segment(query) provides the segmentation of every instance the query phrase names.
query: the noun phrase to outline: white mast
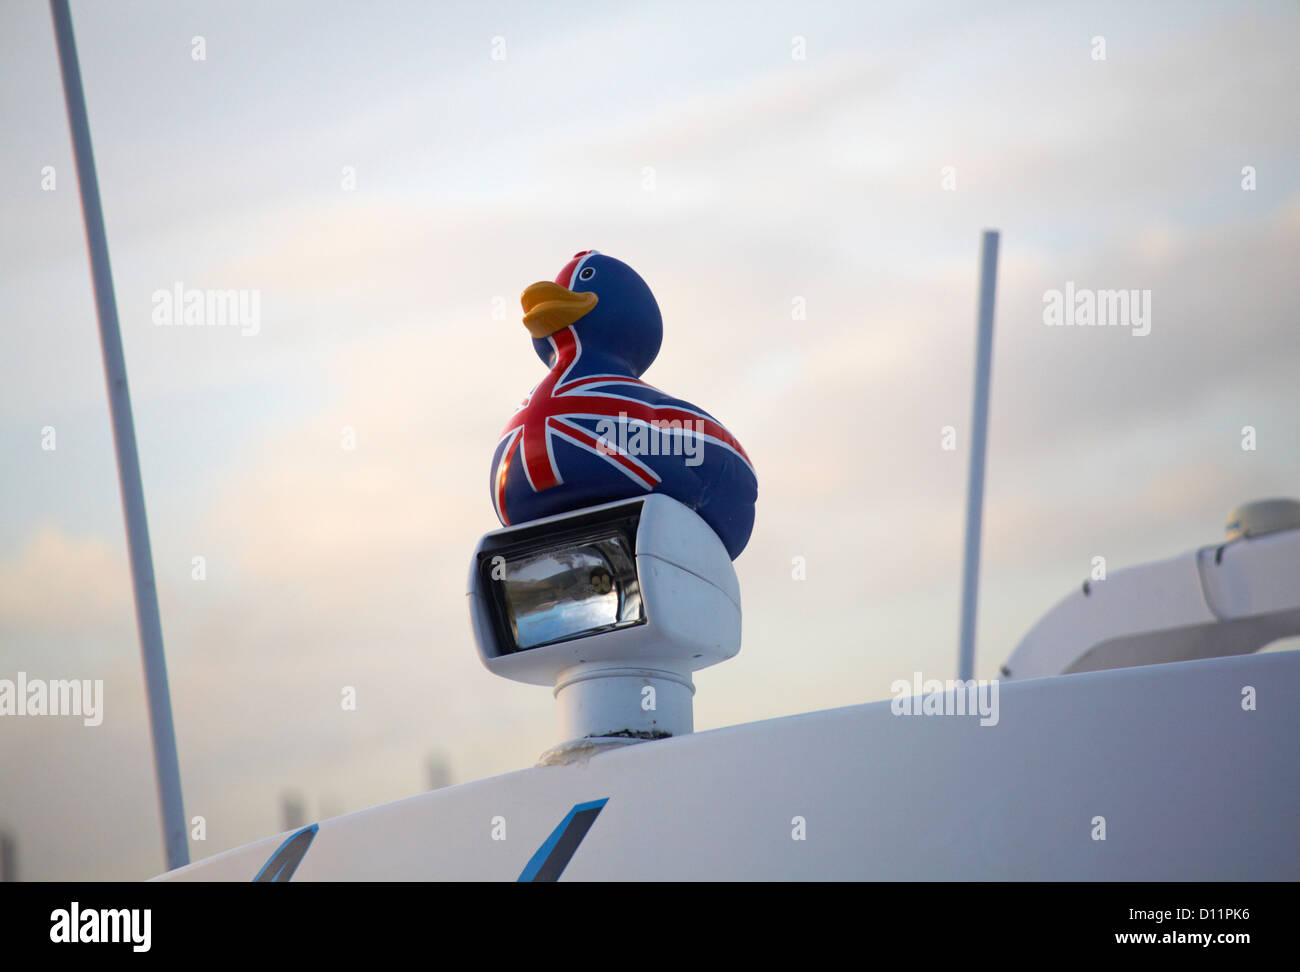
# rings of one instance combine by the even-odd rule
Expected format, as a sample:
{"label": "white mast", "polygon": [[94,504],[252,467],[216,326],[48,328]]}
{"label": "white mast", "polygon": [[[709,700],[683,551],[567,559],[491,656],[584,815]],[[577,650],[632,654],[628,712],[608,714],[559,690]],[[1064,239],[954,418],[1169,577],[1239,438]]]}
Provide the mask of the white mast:
{"label": "white mast", "polygon": [[144,667],[167,865],[169,870],[189,863],[188,842],[154,574],[138,455],[112,277],[83,89],[67,0],[50,0],[80,190],[108,391]]}
{"label": "white mast", "polygon": [[974,645],[982,521],[982,513],[993,329],[993,319],[999,239],[998,230],[987,230],[983,232],[981,252],[981,270],[974,397],[971,436],[959,653],[959,679],[968,680],[974,677]]}

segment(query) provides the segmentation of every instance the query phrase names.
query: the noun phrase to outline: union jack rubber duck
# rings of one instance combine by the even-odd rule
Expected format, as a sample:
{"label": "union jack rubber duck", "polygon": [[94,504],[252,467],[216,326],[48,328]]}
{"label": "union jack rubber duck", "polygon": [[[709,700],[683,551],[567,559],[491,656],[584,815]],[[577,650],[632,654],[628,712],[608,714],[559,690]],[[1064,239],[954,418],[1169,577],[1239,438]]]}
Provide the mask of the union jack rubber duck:
{"label": "union jack rubber duck", "polygon": [[696,511],[717,533],[733,560],[744,550],[752,530],[758,482],[752,465],[740,443],[715,418],[690,403],[669,396],[639,379],[658,354],[662,341],[662,319],[656,300],[645,282],[629,265],[594,250],[576,253],[554,280],[531,284],[522,294],[523,322],[533,340],[534,350],[550,370],[506,424],[493,456],[489,486],[499,522],[508,525],[659,491]]}

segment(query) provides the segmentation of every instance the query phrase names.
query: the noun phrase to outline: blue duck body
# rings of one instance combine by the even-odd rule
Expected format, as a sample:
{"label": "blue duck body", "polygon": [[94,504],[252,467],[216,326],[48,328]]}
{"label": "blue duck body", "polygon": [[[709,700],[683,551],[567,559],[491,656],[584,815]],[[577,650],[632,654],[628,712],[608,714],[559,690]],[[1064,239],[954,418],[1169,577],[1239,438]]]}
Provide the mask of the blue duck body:
{"label": "blue duck body", "polygon": [[530,285],[520,297],[534,349],[549,370],[505,426],[492,458],[490,488],[495,511],[504,526],[656,491],[677,500],[698,513],[719,536],[733,560],[744,550],[752,531],[758,480],[741,444],[712,415],[639,380],[658,354],[663,334],[661,312],[648,286],[630,266],[590,249],[576,254],[554,279]]}

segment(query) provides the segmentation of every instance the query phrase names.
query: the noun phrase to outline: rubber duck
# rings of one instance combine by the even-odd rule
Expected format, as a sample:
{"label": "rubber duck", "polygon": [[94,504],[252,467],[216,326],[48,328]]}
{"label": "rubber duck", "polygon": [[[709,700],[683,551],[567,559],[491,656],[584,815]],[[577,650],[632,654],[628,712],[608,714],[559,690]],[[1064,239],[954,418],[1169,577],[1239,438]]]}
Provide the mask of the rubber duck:
{"label": "rubber duck", "polygon": [[741,445],[721,423],[697,406],[667,395],[640,379],[660,351],[663,334],[661,311],[648,285],[629,265],[591,249],[574,254],[553,280],[531,284],[522,293],[523,322],[536,352],[548,370],[504,427],[492,459],[490,484],[493,506],[502,525],[509,525],[657,491],[682,503],[700,515],[718,535],[733,560],[742,552],[752,532],[757,491],[756,471]]}

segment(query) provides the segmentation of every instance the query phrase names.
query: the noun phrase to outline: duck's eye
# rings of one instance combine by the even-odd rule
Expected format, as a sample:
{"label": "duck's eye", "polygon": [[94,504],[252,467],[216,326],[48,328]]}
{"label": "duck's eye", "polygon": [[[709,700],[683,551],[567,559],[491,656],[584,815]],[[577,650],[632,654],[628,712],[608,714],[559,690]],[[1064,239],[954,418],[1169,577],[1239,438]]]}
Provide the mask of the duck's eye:
{"label": "duck's eye", "polygon": [[579,275],[579,280],[588,280],[595,276],[594,268],[588,267],[582,270]]}

